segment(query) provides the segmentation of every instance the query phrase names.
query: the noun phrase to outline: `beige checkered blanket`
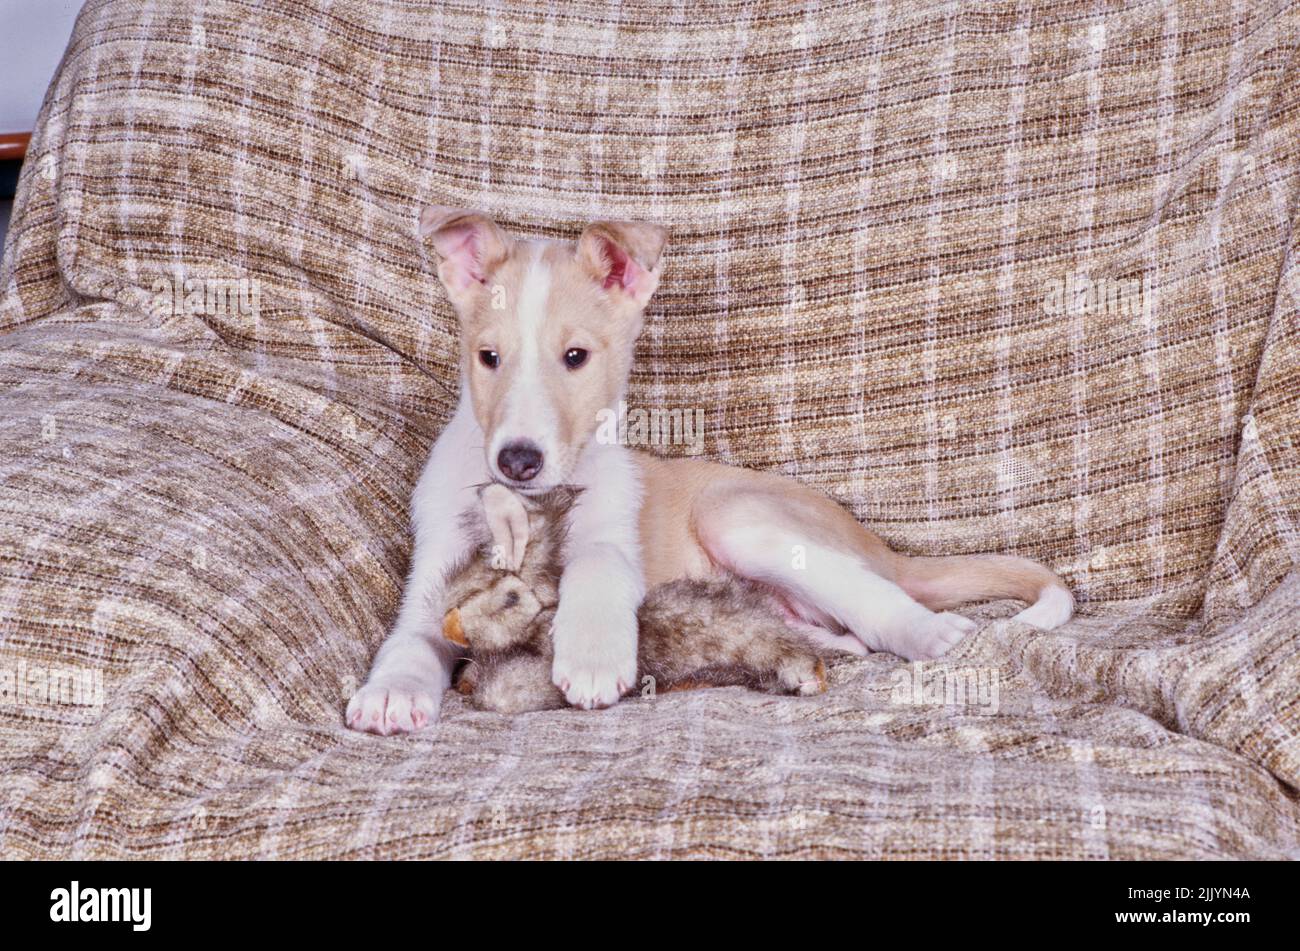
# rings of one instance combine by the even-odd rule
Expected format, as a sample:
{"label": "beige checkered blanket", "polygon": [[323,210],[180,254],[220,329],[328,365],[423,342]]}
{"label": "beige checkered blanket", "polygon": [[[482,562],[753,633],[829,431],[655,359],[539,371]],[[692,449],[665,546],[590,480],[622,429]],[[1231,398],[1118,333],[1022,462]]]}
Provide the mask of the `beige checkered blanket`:
{"label": "beige checkered blanket", "polygon": [[[308,2],[89,0],[46,100],[23,174],[0,280],[0,850],[9,857],[1280,857],[1300,849],[1300,426],[1300,209],[1300,4],[1289,2],[728,3],[312,0]],[[668,267],[639,351],[632,406],[704,411],[706,457],[785,472],[833,494],[897,546],[926,554],[1006,550],[1045,560],[1066,577],[1081,601],[1078,619],[1048,634],[1010,622],[1009,602],[974,609],[983,626],[943,662],[914,667],[885,654],[836,662],[827,695],[801,700],[723,689],[630,700],[605,713],[482,714],[449,695],[436,729],[388,740],[345,731],[340,712],[393,617],[409,552],[407,495],[455,396],[454,322],[414,226],[425,202],[479,207],[518,232],[569,237],[589,217],[648,218],[671,226]]]}

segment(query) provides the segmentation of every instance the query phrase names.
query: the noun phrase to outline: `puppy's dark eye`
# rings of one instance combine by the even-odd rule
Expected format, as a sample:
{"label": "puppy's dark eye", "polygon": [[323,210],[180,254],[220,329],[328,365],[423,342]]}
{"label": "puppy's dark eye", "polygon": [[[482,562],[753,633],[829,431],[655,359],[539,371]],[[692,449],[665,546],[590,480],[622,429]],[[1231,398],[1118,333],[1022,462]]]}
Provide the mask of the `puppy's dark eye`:
{"label": "puppy's dark eye", "polygon": [[490,369],[494,369],[498,367],[500,362],[500,358],[496,350],[484,349],[478,352],[479,359],[482,365]]}
{"label": "puppy's dark eye", "polygon": [[578,348],[569,348],[564,355],[564,360],[568,369],[575,369],[583,365],[587,360],[589,353],[586,349]]}

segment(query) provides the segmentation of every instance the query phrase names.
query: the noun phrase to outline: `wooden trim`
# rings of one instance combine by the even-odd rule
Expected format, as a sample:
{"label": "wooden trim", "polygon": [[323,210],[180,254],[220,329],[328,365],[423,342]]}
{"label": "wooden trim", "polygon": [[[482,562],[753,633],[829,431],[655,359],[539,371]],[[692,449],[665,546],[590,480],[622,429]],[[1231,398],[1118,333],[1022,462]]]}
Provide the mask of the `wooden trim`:
{"label": "wooden trim", "polygon": [[24,159],[31,137],[31,133],[0,133],[0,160]]}

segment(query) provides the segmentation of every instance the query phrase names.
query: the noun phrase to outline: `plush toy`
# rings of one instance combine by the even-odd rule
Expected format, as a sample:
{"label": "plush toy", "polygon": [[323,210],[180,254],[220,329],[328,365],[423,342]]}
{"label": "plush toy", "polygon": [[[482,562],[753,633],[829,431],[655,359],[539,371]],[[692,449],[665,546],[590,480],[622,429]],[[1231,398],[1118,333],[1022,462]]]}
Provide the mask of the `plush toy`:
{"label": "plush toy", "polygon": [[[551,682],[552,651],[551,628],[557,603],[567,513],[576,498],[576,490],[559,488],[538,496],[523,496],[495,483],[480,491],[481,506],[464,514],[465,527],[479,549],[475,557],[449,579],[445,603],[453,606],[444,617],[443,636],[470,651],[457,687],[480,709],[511,713],[565,707],[564,697]],[[765,592],[738,579],[672,581],[650,590],[639,611],[638,683],[643,690],[661,692],[699,687],[741,685],[768,692],[808,695],[826,690],[825,667],[811,643],[781,619]]]}

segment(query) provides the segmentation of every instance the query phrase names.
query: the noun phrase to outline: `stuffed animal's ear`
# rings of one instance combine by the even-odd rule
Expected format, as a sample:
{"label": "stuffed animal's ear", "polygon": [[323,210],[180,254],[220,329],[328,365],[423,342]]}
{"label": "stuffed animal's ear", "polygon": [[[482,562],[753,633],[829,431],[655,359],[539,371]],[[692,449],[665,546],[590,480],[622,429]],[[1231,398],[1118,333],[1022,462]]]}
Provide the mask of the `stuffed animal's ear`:
{"label": "stuffed animal's ear", "polygon": [[[480,496],[483,503],[487,523],[493,537],[494,549],[494,567],[503,568],[510,571],[518,571],[522,564],[530,536],[528,514],[522,502],[516,493],[504,486],[494,483],[482,489]],[[499,555],[501,564],[495,563]]]}
{"label": "stuffed animal's ear", "polygon": [[459,608],[454,608],[445,615],[443,622],[443,635],[446,640],[459,646],[468,647],[469,643],[462,626]]}

